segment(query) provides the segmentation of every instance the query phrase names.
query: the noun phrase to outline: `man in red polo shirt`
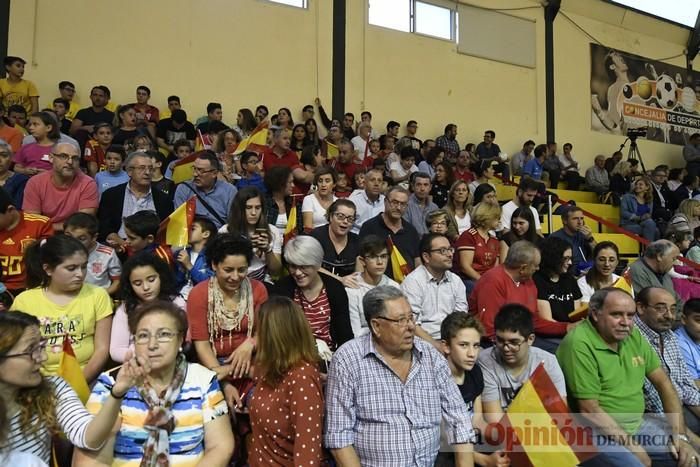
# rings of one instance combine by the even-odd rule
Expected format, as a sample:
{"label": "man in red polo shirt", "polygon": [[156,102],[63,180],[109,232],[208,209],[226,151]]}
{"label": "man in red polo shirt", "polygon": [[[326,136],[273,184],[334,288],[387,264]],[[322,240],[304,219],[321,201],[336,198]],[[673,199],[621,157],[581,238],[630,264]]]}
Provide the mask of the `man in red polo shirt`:
{"label": "man in red polo shirt", "polygon": [[313,183],[314,176],[313,172],[305,170],[300,163],[299,158],[295,152],[290,150],[291,141],[289,131],[285,129],[277,129],[273,136],[273,145],[263,151],[262,156],[263,169],[266,172],[271,168],[275,166],[286,166],[290,168],[296,183],[304,183],[309,184]]}
{"label": "man in red polo shirt", "polygon": [[361,164],[354,162],[354,148],[352,143],[346,139],[343,139],[339,144],[339,152],[337,157],[331,161],[331,166],[339,173],[345,173],[349,181],[353,181],[355,173],[359,170],[363,170],[363,166]]}

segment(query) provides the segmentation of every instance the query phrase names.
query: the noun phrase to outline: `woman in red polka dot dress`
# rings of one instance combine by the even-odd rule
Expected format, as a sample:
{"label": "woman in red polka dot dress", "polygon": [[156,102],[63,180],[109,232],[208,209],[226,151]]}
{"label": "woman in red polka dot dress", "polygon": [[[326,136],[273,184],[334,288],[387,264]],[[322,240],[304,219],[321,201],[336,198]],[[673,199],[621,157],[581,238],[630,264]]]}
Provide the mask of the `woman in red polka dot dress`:
{"label": "woman in red polka dot dress", "polygon": [[276,296],[270,298],[261,308],[259,312],[256,366],[256,385],[249,403],[250,419],[252,426],[252,443],[248,457],[249,467],[290,466],[314,467],[322,465],[323,394],[318,365],[319,359],[314,338],[307,320],[300,307],[289,298]]}

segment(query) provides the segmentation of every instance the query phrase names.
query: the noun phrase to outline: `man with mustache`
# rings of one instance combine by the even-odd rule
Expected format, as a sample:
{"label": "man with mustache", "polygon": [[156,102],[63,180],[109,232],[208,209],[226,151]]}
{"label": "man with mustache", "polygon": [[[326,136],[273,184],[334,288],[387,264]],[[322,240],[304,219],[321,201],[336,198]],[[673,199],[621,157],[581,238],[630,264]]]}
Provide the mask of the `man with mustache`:
{"label": "man with mustache", "polygon": [[[626,291],[608,286],[595,292],[589,301],[589,317],[564,338],[557,351],[557,357],[565,377],[567,392],[572,413],[579,412],[585,424],[593,427],[595,434],[593,438],[607,466],[654,465],[691,467],[697,465],[698,455],[690,444],[682,414],[682,407],[672,383],[662,368],[658,356],[634,324],[636,306],[633,298]],[[657,418],[645,416],[644,384],[646,379],[658,391],[666,418],[666,426]]]}
{"label": "man with mustache", "polygon": [[[677,336],[672,329],[675,322],[676,311],[676,300],[669,292],[662,288],[656,287],[646,287],[636,296],[637,314],[634,319],[635,324],[664,364],[665,369],[683,405],[683,413],[688,431],[688,435],[694,438],[691,433],[697,434],[700,429],[700,391],[696,386],[682,355]],[[646,411],[652,413],[663,413],[663,406],[661,398],[658,392],[647,379],[644,384],[645,404]]]}

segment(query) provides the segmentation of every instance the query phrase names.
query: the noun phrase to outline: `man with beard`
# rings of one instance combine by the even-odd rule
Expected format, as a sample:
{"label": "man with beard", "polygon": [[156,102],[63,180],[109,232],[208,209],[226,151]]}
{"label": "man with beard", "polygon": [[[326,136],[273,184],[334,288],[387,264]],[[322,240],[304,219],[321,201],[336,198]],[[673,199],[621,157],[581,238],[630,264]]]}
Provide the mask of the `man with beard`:
{"label": "man with beard", "polygon": [[530,207],[535,221],[535,228],[538,234],[541,234],[541,227],[537,210],[532,205],[540,187],[540,182],[530,178],[522,178],[516,191],[515,198],[502,206],[501,225],[504,226],[504,234],[507,230],[511,223],[511,218],[514,211],[519,207]]}

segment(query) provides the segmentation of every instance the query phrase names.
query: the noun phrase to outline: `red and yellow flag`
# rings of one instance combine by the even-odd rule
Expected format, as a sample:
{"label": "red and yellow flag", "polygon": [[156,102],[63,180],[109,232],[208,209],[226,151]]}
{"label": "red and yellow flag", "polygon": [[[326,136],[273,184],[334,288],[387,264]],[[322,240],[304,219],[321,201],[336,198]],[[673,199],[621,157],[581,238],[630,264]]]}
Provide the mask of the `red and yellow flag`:
{"label": "red and yellow flag", "polygon": [[208,150],[212,148],[212,143],[208,135],[204,135],[200,130],[197,130],[197,135],[195,141],[195,152],[199,152],[204,150]]}
{"label": "red and yellow flag", "polygon": [[168,245],[175,248],[184,248],[188,246],[190,230],[194,219],[196,207],[196,197],[192,196],[188,200],[173,211],[174,212],[161,222],[159,228],[156,238],[156,242],[161,245]]}
{"label": "red and yellow flag", "polygon": [[72,348],[70,336],[66,334],[63,339],[63,350],[60,359],[59,367],[57,373],[60,376],[68,383],[77,394],[84,405],[89,398],[90,390],[79,363]]}
{"label": "red and yellow flag", "polygon": [[182,182],[188,180],[192,179],[193,173],[194,161],[198,158],[202,151],[196,152],[184,158],[179,160],[173,164],[172,171],[172,181],[177,184]]}
{"label": "red and yellow flag", "polygon": [[627,292],[634,297],[634,294],[631,282],[631,275],[629,267],[628,267],[616,282],[612,284],[612,287],[619,288]]}
{"label": "red and yellow flag", "polygon": [[[569,408],[544,368],[544,364],[540,363],[528,380],[519,390],[499,424],[501,428],[498,433],[511,461],[511,465],[534,467],[549,465],[560,467],[574,467],[597,454],[592,441],[592,432],[581,427],[569,412]],[[566,428],[565,436],[562,428]]]}
{"label": "red and yellow flag", "polygon": [[298,208],[296,204],[293,204],[288,216],[287,223],[283,236],[283,245],[286,245],[286,243],[297,235],[297,214]]}
{"label": "red and yellow flag", "polygon": [[258,125],[251,133],[248,137],[243,139],[236,147],[233,152],[234,155],[240,154],[245,151],[252,151],[258,153],[262,152],[267,147],[267,142],[269,122],[265,120]]}
{"label": "red and yellow flag", "polygon": [[407,262],[394,243],[391,237],[387,237],[387,246],[390,256],[393,275],[393,279],[400,284],[411,271],[411,269]]}
{"label": "red and yellow flag", "polygon": [[330,160],[334,159],[338,156],[339,152],[339,147],[336,145],[330,142],[326,141],[327,147],[326,159]]}

